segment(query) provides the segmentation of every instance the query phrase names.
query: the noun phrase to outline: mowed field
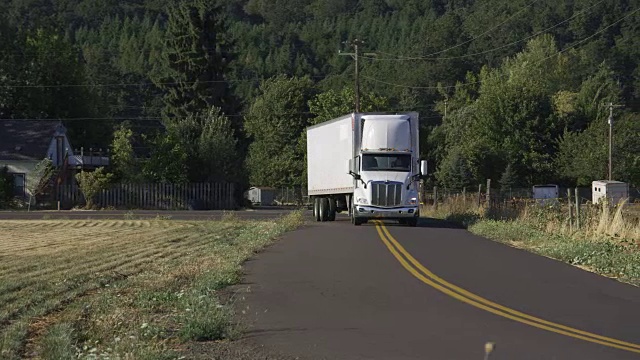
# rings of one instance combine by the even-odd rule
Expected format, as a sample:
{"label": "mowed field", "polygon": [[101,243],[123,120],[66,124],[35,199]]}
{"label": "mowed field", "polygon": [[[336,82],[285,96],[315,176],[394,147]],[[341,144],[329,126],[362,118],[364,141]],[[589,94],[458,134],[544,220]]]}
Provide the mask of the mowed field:
{"label": "mowed field", "polygon": [[240,280],[240,264],[280,234],[297,226],[302,222],[302,214],[294,213],[281,219],[264,221],[241,220],[230,215],[219,221],[126,220],[18,220],[0,221],[0,359],[40,358],[53,359],[85,357],[98,358],[175,358],[188,341],[214,340],[233,337],[236,330],[231,322],[230,308],[220,302],[219,290]]}

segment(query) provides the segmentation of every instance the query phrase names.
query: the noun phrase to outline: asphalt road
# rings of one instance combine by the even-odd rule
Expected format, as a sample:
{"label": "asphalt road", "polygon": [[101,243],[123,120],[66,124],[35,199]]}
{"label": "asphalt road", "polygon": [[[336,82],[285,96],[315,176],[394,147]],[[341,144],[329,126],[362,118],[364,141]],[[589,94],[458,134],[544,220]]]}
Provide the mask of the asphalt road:
{"label": "asphalt road", "polygon": [[279,242],[246,264],[246,281],[237,305],[250,325],[247,337],[265,350],[307,359],[483,359],[485,343],[494,342],[497,346],[488,359],[640,359],[640,289],[543,257],[487,240],[435,220],[424,221],[416,228],[387,224],[385,228],[370,224],[354,227],[344,217],[333,223],[315,223],[288,234]]}

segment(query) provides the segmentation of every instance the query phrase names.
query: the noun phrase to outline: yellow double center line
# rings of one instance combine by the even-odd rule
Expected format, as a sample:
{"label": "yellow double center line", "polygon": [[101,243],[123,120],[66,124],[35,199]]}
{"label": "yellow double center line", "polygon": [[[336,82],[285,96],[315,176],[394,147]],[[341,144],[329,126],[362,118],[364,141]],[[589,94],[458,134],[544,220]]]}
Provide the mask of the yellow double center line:
{"label": "yellow double center line", "polygon": [[590,342],[636,353],[640,353],[640,345],[619,340],[584,331],[560,324],[555,323],[520,312],[493,302],[470,292],[446,281],[433,273],[425,267],[406,251],[390,233],[381,221],[375,221],[376,229],[381,239],[389,250],[405,269],[417,278],[428,285],[460,301],[502,317],[506,318],[541,329]]}

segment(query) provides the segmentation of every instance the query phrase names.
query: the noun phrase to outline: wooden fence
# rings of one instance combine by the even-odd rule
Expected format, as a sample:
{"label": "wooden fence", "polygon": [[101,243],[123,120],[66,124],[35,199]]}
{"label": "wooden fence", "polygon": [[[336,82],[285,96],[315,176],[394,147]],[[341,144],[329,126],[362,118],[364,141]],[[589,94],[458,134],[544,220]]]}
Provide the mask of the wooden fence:
{"label": "wooden fence", "polygon": [[[232,209],[236,207],[236,202],[234,197],[235,187],[233,183],[202,183],[180,184],[115,184],[100,192],[94,199],[94,204],[100,208],[154,209],[161,210],[207,210]],[[85,201],[83,195],[76,184],[57,186],[54,196],[55,202],[60,202],[62,208],[68,208],[85,205]]]}

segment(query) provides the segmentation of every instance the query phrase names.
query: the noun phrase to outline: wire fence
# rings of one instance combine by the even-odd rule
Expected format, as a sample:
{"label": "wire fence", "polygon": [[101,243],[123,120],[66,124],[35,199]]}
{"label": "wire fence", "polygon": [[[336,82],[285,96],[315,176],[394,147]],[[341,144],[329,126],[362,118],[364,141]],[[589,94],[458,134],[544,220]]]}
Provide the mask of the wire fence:
{"label": "wire fence", "polygon": [[[582,219],[582,225],[586,222],[585,218],[593,218],[587,214],[602,212],[602,205],[594,205],[592,189],[588,187],[569,188],[565,187],[551,188],[554,194],[534,193],[533,188],[520,188],[494,189],[479,185],[473,188],[451,189],[434,187],[430,188],[423,187],[421,193],[421,203],[425,210],[431,211],[440,209],[448,212],[461,214],[473,211],[480,211],[490,218],[504,220],[515,219],[532,210],[558,214],[565,218],[570,227],[579,227]],[[619,207],[621,212],[630,224],[640,224],[640,188],[629,188],[628,197],[622,198],[619,203],[607,202],[608,208],[613,209]]]}

